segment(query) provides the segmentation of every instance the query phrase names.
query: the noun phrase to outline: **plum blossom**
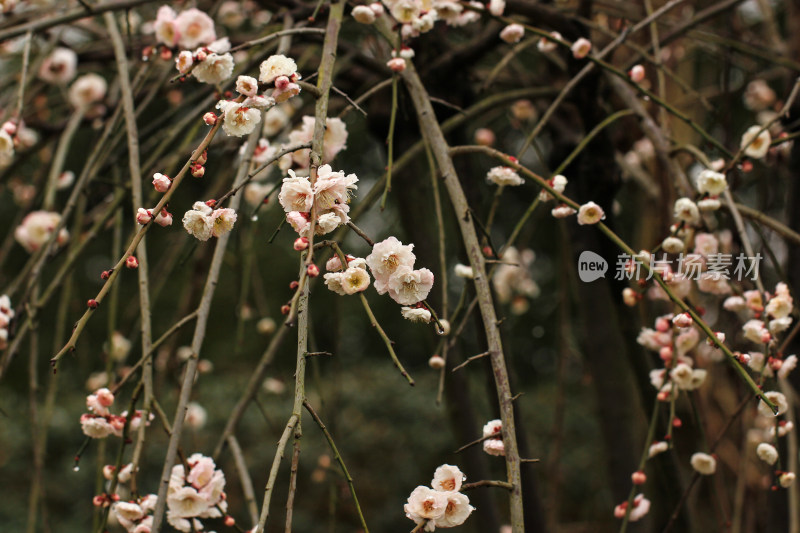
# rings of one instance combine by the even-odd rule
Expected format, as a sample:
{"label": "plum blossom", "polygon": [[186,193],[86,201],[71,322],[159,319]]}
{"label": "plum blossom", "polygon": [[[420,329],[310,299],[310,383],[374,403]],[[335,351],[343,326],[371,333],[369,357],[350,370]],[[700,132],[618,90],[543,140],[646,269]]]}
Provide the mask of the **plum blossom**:
{"label": "plum blossom", "polygon": [[396,238],[391,236],[384,240],[375,244],[372,251],[366,258],[366,262],[370,269],[375,280],[375,288],[379,294],[384,294],[388,289],[388,280],[401,266],[413,267],[416,257],[412,252],[414,244],[404,245]]}
{"label": "plum blossom", "polygon": [[370,278],[365,269],[353,266],[351,266],[341,274],[341,278],[342,288],[345,293],[351,295],[366,290],[370,283]]}
{"label": "plum blossom", "polygon": [[500,186],[516,186],[524,184],[524,179],[520,177],[518,173],[510,167],[502,166],[497,166],[490,169],[486,176],[486,181]]}
{"label": "plum blossom", "polygon": [[10,134],[4,129],[0,129],[0,169],[10,165],[14,157],[15,151],[14,140]]}
{"label": "plum blossom", "polygon": [[757,446],[756,453],[758,458],[770,465],[774,465],[777,461],[779,456],[777,451],[775,447],[768,443],[761,443]]}
{"label": "plum blossom", "polygon": [[216,107],[224,112],[223,130],[230,136],[242,137],[251,133],[261,121],[261,112],[257,109],[247,107],[243,103],[227,100],[220,100]]}
{"label": "plum blossom", "polygon": [[223,208],[219,209],[215,209],[211,215],[212,236],[219,237],[227,232],[231,231],[237,219],[237,214],[233,209],[227,208]]}
{"label": "plum blossom", "polygon": [[692,225],[698,224],[700,219],[699,210],[696,204],[690,198],[679,198],[674,205],[674,216],[678,219]]}
{"label": "plum blossom", "polygon": [[432,272],[426,268],[414,270],[410,267],[404,265],[397,268],[388,280],[387,287],[389,295],[393,300],[402,305],[409,305],[414,304],[425,299],[433,286],[434,277]]}
{"label": "plum blossom", "polygon": [[715,473],[716,469],[716,459],[711,455],[701,452],[697,452],[691,456],[690,462],[693,469],[703,475],[711,475]]}
{"label": "plum blossom", "polygon": [[[330,163],[341,150],[345,149],[348,136],[346,125],[341,119],[333,117],[328,117],[325,123],[325,132],[323,138],[323,163]],[[312,116],[303,116],[301,127],[290,132],[288,137],[290,145],[298,145],[310,143],[312,139],[315,125],[315,118]],[[309,160],[310,149],[302,149],[292,153],[292,159],[297,166],[304,168],[308,166]]]}
{"label": "plum blossom", "polygon": [[38,72],[39,77],[46,82],[61,85],[65,85],[76,76],[77,54],[72,50],[68,48],[58,47],[42,62]]}
{"label": "plum blossom", "polygon": [[218,469],[211,458],[196,453],[188,458],[187,462],[190,468],[187,476],[183,465],[175,465],[172,470],[167,491],[167,519],[170,524],[180,531],[186,532],[203,529],[203,524],[197,519],[221,517],[222,513],[227,511],[227,503],[224,492],[225,482],[224,474]]}
{"label": "plum blossom", "polygon": [[[39,211],[34,211],[27,215],[16,229],[14,235],[17,242],[28,252],[32,253],[48,242],[61,220],[61,215],[55,212]],[[69,233],[65,228],[61,228],[56,239],[56,244],[63,245],[69,238]]]}
{"label": "plum blossom", "polygon": [[759,402],[758,407],[759,413],[770,418],[784,414],[788,408],[788,403],[786,397],[781,393],[777,391],[770,391],[763,394],[765,397],[778,407],[777,413],[773,413],[772,409],[763,402]]}
{"label": "plum blossom", "polygon": [[204,60],[198,63],[192,71],[192,75],[200,82],[215,85],[219,84],[230,78],[233,72],[234,62],[232,55],[229,53],[224,53],[218,54],[213,52],[207,54]]}
{"label": "plum blossom", "polygon": [[176,12],[169,6],[164,5],[159,8],[153,26],[157,42],[161,43],[171,48],[177,45],[180,35],[175,23],[177,16]]}
{"label": "plum blossom", "polygon": [[438,467],[435,472],[431,485],[435,490],[447,492],[450,491],[460,491],[462,483],[466,478],[459,468],[455,466],[445,464]]}
{"label": "plum blossom", "polygon": [[588,39],[581,37],[572,44],[571,49],[574,59],[582,59],[586,57],[590,52],[592,47],[592,43]]}
{"label": "plum blossom", "polygon": [[698,176],[696,182],[699,193],[703,194],[707,193],[712,196],[716,196],[727,190],[727,183],[725,175],[710,169],[704,169]]}
{"label": "plum blossom", "polygon": [[430,323],[432,315],[429,310],[422,308],[414,308],[405,306],[401,308],[401,313],[404,318],[412,322],[417,322]]}
{"label": "plum blossom", "polygon": [[188,48],[194,48],[202,44],[208,44],[216,40],[216,35],[213,21],[210,16],[198,9],[194,8],[190,8],[180,13],[173,22],[178,39],[178,43],[181,47]]}
{"label": "plum blossom", "polygon": [[458,526],[464,523],[475,508],[470,505],[468,496],[460,492],[451,491],[446,493],[446,504],[444,514],[438,518],[434,519],[434,524],[436,527],[447,528]]}
{"label": "plum blossom", "polygon": [[364,5],[360,5],[353,8],[352,15],[354,19],[358,22],[362,24],[371,24],[375,22],[376,16],[374,12],[370,7]]}
{"label": "plum blossom", "polygon": [[283,55],[280,54],[271,56],[260,64],[260,68],[259,81],[266,84],[271,83],[281,76],[293,77],[297,72],[297,66],[294,60]]}
{"label": "plum blossom", "polygon": [[236,86],[236,90],[241,94],[247,96],[255,96],[258,91],[258,81],[254,78],[249,76],[241,75],[237,77]]}
{"label": "plum blossom", "polygon": [[590,201],[591,202],[581,205],[578,214],[577,220],[579,225],[586,225],[595,224],[605,218],[604,210],[594,202]]}
{"label": "plum blossom", "polygon": [[[447,506],[447,497],[445,493],[437,491],[425,486],[418,486],[410,495],[404,509],[407,517],[418,524],[425,520],[434,520],[444,516]],[[433,525],[431,521],[430,528],[427,524],[425,528],[428,532],[433,530]]]}
{"label": "plum blossom", "polygon": [[71,105],[77,109],[86,109],[91,105],[102,100],[105,96],[107,91],[107,83],[104,78],[94,73],[90,73],[82,76],[75,81],[70,88],[68,94],[68,98]]}
{"label": "plum blossom", "polygon": [[500,38],[507,43],[512,44],[519,42],[522,38],[524,36],[525,30],[523,26],[519,24],[514,23],[510,24],[501,30],[500,34]]}
{"label": "plum blossom", "polygon": [[740,147],[744,150],[744,154],[754,159],[760,159],[764,157],[769,150],[772,138],[767,128],[762,131],[761,126],[755,125],[749,128],[742,136]]}
{"label": "plum blossom", "polygon": [[201,241],[206,241],[212,236],[213,224],[210,214],[212,210],[202,202],[195,202],[193,209],[186,212],[183,217],[182,222],[187,232]]}

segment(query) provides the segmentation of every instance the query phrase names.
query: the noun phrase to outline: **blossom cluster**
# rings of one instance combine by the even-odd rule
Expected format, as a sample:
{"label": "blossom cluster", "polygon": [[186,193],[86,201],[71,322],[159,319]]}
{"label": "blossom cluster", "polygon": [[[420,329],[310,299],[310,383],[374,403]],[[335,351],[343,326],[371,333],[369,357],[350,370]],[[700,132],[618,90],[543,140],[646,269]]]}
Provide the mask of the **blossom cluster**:
{"label": "blossom cluster", "polygon": [[227,503],[224,491],[226,481],[223,472],[217,468],[213,460],[196,452],[187,459],[188,475],[183,464],[175,465],[172,469],[167,492],[167,521],[176,529],[185,533],[202,530],[203,526],[199,519],[221,517],[227,510]]}
{"label": "blossom cluster", "polygon": [[5,294],[0,297],[0,351],[6,348],[8,343],[9,331],[8,329],[11,321],[16,314],[11,306],[10,298]]}
{"label": "blossom cluster", "polygon": [[[118,522],[129,533],[150,533],[153,522],[153,514],[158,496],[154,494],[150,494],[136,500],[126,501],[118,501],[112,505],[111,511]],[[123,474],[121,471],[117,479],[123,483],[127,478],[123,480]]]}
{"label": "blossom cluster", "polygon": [[375,244],[372,251],[366,258],[366,262],[370,269],[375,280],[374,285],[379,295],[387,293],[397,303],[405,306],[416,304],[426,298],[432,287],[434,279],[433,273],[428,268],[414,269],[416,257],[413,251],[413,244],[404,245],[396,238],[392,236]]}
{"label": "blossom cluster", "polygon": [[404,508],[407,517],[419,525],[424,523],[424,531],[434,531],[436,527],[447,528],[453,527],[463,524],[475,508],[469,504],[469,498],[460,491],[466,476],[455,466],[445,464],[438,467],[431,482],[431,487],[419,486],[412,491]]}
{"label": "blossom cluster", "polygon": [[311,211],[313,206],[316,216],[314,233],[318,235],[326,235],[342,224],[346,224],[350,219],[348,215],[350,208],[349,204],[351,191],[357,189],[358,177],[354,174],[345,175],[343,171],[334,172],[329,165],[322,165],[317,170],[317,178],[313,186],[308,178],[297,176],[293,169],[288,171],[290,176],[284,179],[278,198],[281,205],[286,213],[286,219],[301,237],[310,237],[311,225]]}
{"label": "blossom cluster", "polygon": [[345,269],[343,266],[339,257],[335,256],[326,263],[326,268],[329,272],[324,275],[324,281],[328,289],[340,295],[351,295],[366,290],[370,283],[370,277],[366,270],[366,261],[362,258],[355,258],[351,256],[346,257],[347,263]]}
{"label": "blossom cluster", "polygon": [[[505,456],[505,448],[504,443],[501,437],[502,431],[502,420],[496,419],[486,423],[483,428],[483,448],[486,453],[490,455],[501,456]],[[497,436],[493,438],[489,437]]]}
{"label": "blossom cluster", "polygon": [[[114,403],[114,395],[108,388],[101,388],[86,397],[86,407],[91,412],[82,414],[80,418],[81,427],[84,434],[91,438],[100,439],[113,435],[118,437],[122,437],[125,424],[128,423],[129,431],[137,431],[140,425],[144,414],[141,410],[136,410],[128,422],[128,412],[124,411],[119,415],[112,414],[109,409]],[[152,412],[146,425],[153,419]]]}
{"label": "blossom cluster", "polygon": [[518,315],[527,311],[529,307],[529,300],[537,297],[540,293],[540,288],[534,280],[529,269],[535,260],[535,253],[529,249],[520,251],[514,247],[508,247],[502,254],[502,262],[496,266],[492,279],[493,286],[499,302],[505,304],[511,303],[511,312]]}
{"label": "blossom cluster", "polygon": [[183,217],[182,222],[187,232],[196,238],[201,241],[206,241],[212,237],[219,237],[227,232],[231,231],[237,219],[237,214],[233,209],[227,208],[222,208],[214,209],[204,202],[195,202],[192,209],[186,212]]}

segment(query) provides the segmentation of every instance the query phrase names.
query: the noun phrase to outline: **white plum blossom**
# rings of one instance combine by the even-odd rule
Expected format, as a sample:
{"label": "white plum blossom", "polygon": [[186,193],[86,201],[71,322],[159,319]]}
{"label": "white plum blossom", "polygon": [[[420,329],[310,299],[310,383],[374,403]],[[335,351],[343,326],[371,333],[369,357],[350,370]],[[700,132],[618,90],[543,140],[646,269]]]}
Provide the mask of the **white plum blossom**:
{"label": "white plum blossom", "polygon": [[360,5],[353,8],[352,13],[353,18],[358,22],[362,24],[371,24],[375,22],[376,16],[373,10],[368,6]]}
{"label": "white plum blossom", "polygon": [[351,266],[341,274],[341,282],[343,291],[347,294],[351,295],[366,290],[370,283],[370,278],[368,273],[362,268]]}
{"label": "white plum blossom", "polygon": [[93,104],[103,100],[107,91],[107,81],[99,75],[94,73],[89,73],[78,78],[70,87],[68,94],[68,99],[72,106],[78,109],[86,109]]}
{"label": "white plum blossom", "polygon": [[461,471],[458,467],[449,464],[445,464],[438,467],[435,472],[431,485],[435,490],[447,492],[450,491],[460,491],[462,483],[466,480],[466,476]]}
{"label": "white plum blossom", "polygon": [[605,219],[605,214],[602,208],[594,202],[590,201],[588,203],[581,205],[578,214],[577,220],[579,225],[588,225],[595,224],[604,219]]}
{"label": "white plum blossom", "polygon": [[258,91],[258,81],[254,78],[249,76],[241,75],[237,77],[236,86],[236,90],[241,94],[247,96],[255,96]]}
{"label": "white plum blossom", "polygon": [[500,38],[507,43],[512,44],[516,43],[520,41],[524,35],[525,31],[524,27],[521,25],[516,23],[512,23],[503,28],[500,33]]}
{"label": "white plum blossom", "polygon": [[[434,490],[425,486],[418,486],[410,495],[407,502],[404,506],[404,510],[407,517],[418,524],[425,520],[434,520],[443,517],[446,511],[448,501],[446,493]],[[430,531],[434,528],[432,522],[430,528],[426,525],[426,531]]]}
{"label": "white plum blossom", "polygon": [[770,465],[774,465],[777,461],[779,456],[777,451],[775,447],[768,443],[761,443],[757,446],[756,453],[758,458]]}
{"label": "white plum blossom", "polygon": [[191,73],[199,82],[217,85],[230,78],[233,72],[234,64],[233,56],[229,53],[218,54],[213,52],[207,54],[206,58],[195,66]]}
{"label": "white plum blossom", "polygon": [[[323,163],[330,163],[339,152],[346,148],[346,143],[348,136],[346,125],[341,119],[334,117],[328,117],[325,122],[325,131],[323,137]],[[312,139],[315,125],[315,118],[312,116],[302,116],[302,124],[299,128],[292,130],[289,134],[289,145],[298,145],[310,143]],[[307,167],[309,163],[309,159],[310,149],[301,149],[292,153],[292,159],[297,166],[303,168]]]}
{"label": "white plum blossom", "polygon": [[434,525],[437,527],[446,528],[455,527],[463,524],[474,510],[469,502],[469,498],[463,493],[451,491],[446,493],[446,503],[444,515],[434,519]]}
{"label": "white plum blossom", "polygon": [[[14,235],[15,239],[27,252],[32,253],[36,251],[48,242],[61,220],[61,216],[59,213],[43,211],[35,211],[30,213],[23,219],[21,224],[15,230]],[[57,245],[63,245],[69,238],[69,233],[65,228],[61,228],[56,239]]]}
{"label": "white plum blossom", "polygon": [[50,54],[41,64],[38,73],[39,77],[46,82],[55,84],[64,85],[73,79],[76,75],[77,55],[74,51],[68,48],[56,47]]}
{"label": "white plum blossom", "polygon": [[[548,184],[559,194],[563,193],[568,182],[567,178],[564,176],[559,174],[548,180]],[[554,198],[547,189],[543,188],[539,194],[539,200],[544,202],[554,200]]]}
{"label": "white plum blossom", "polygon": [[486,176],[486,181],[500,186],[516,186],[524,184],[524,179],[520,177],[516,171],[510,167],[504,166],[497,166],[490,169]]}
{"label": "white plum blossom", "polygon": [[216,35],[213,21],[209,15],[198,9],[194,8],[190,8],[180,13],[174,20],[174,25],[178,35],[178,43],[181,47],[188,48],[193,48],[203,44],[209,44],[216,40]]}
{"label": "white plum blossom", "polygon": [[213,211],[211,215],[212,236],[219,237],[225,233],[231,231],[237,219],[237,214],[233,209],[227,208],[220,208]]}
{"label": "white plum blossom", "polygon": [[743,134],[740,147],[744,150],[744,154],[754,159],[759,159],[765,157],[769,149],[771,142],[771,137],[767,128],[762,131],[759,125],[752,126]]}
{"label": "white plum blossom", "polygon": [[398,267],[390,277],[387,284],[389,296],[396,302],[402,305],[412,305],[425,299],[433,286],[434,276],[432,272],[426,268],[415,270],[410,267],[404,265]]}
{"label": "white plum blossom", "polygon": [[711,475],[715,473],[716,469],[716,459],[711,455],[701,452],[697,452],[691,456],[690,463],[694,470],[703,475]]}
{"label": "white plum blossom", "polygon": [[282,186],[278,197],[280,205],[284,208],[284,211],[288,213],[293,211],[306,212],[310,211],[313,203],[313,192],[311,184],[307,178],[301,177],[297,177],[293,170],[289,170],[290,177],[284,178]]}
{"label": "white plum blossom", "polygon": [[700,219],[699,210],[696,204],[691,199],[683,197],[677,200],[674,205],[674,216],[678,219],[683,221],[689,224],[694,225],[698,223]]}
{"label": "white plum blossom", "polygon": [[207,241],[212,235],[213,223],[210,214],[211,209],[209,207],[207,213],[205,209],[198,209],[198,204],[208,208],[201,202],[196,202],[192,210],[187,211],[183,217],[182,222],[187,232],[196,238],[201,241]]}
{"label": "white plum blossom", "polygon": [[763,394],[765,397],[778,407],[777,413],[773,413],[772,409],[763,402],[759,402],[758,407],[759,413],[770,418],[784,414],[788,408],[788,403],[786,397],[781,393],[777,391],[770,391]]}
{"label": "white plum blossom", "polygon": [[247,107],[242,103],[226,100],[220,100],[216,107],[224,112],[224,118],[222,128],[230,136],[242,137],[251,133],[261,121],[261,112],[257,109]]}
{"label": "white plum blossom", "polygon": [[283,55],[279,54],[271,56],[260,64],[260,70],[259,81],[266,84],[272,83],[280,76],[284,76],[291,77],[297,73],[297,66],[294,60]]}
{"label": "white plum blossom", "polygon": [[430,323],[432,316],[429,310],[422,308],[414,308],[405,306],[401,308],[401,313],[404,318],[412,322],[417,322]]}
{"label": "white plum blossom", "polygon": [[404,245],[395,237],[391,236],[384,240],[375,244],[372,251],[366,258],[366,262],[370,269],[375,280],[375,288],[379,294],[383,294],[387,292],[388,288],[388,279],[402,266],[413,267],[416,258],[413,252],[414,244]]}
{"label": "white plum blossom", "polygon": [[177,55],[175,60],[176,68],[181,74],[185,74],[189,72],[194,63],[194,58],[192,53],[187,50],[183,50]]}
{"label": "white plum blossom", "polygon": [[717,196],[726,190],[727,186],[727,183],[725,175],[710,169],[706,169],[699,173],[696,182],[699,193],[703,194],[707,193],[712,196]]}
{"label": "white plum blossom", "polygon": [[178,45],[179,33],[175,23],[177,16],[176,12],[170,6],[163,5],[158,10],[156,19],[153,24],[156,38],[158,42],[163,44],[170,48]]}
{"label": "white plum blossom", "polygon": [[335,293],[343,296],[349,294],[345,290],[343,284],[343,272],[330,272],[323,275],[324,282],[328,289]]}

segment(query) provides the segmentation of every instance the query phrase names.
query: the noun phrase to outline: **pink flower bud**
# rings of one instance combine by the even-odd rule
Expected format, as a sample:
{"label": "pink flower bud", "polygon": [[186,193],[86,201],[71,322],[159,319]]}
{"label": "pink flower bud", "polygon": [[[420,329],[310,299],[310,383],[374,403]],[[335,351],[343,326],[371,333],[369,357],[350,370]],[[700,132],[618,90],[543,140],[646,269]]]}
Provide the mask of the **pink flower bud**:
{"label": "pink flower bud", "polygon": [[89,299],[87,302],[87,306],[91,309],[95,309],[98,307],[99,303],[94,299]]}
{"label": "pink flower bud", "polygon": [[777,371],[780,370],[783,365],[783,361],[781,359],[773,358],[769,358],[768,362],[773,371]]}
{"label": "pink flower bud", "polygon": [[208,153],[207,155],[207,150],[204,150],[196,160],[196,163],[200,165],[205,165],[207,161]]}
{"label": "pink flower bud", "polygon": [[101,273],[101,279],[103,280],[107,280],[110,276],[110,271],[106,270]]}
{"label": "pink flower bud", "polygon": [[739,362],[744,365],[748,365],[751,360],[751,356],[748,354],[740,354],[738,357]]}
{"label": "pink flower bud", "polygon": [[286,305],[281,306],[281,308],[280,310],[282,315],[288,315],[290,311],[290,306],[285,304]]}
{"label": "pink flower bud", "polygon": [[318,277],[319,273],[319,268],[313,263],[307,266],[307,275],[312,278]]}
{"label": "pink flower bud", "polygon": [[205,172],[204,167],[200,164],[198,163],[193,166],[191,172],[194,177],[199,178],[203,177]]}
{"label": "pink flower bud", "polygon": [[646,481],[646,474],[642,471],[637,471],[632,474],[632,481],[634,485],[641,485],[645,483]]}
{"label": "pink flower bud", "polygon": [[113,465],[105,465],[103,468],[103,475],[106,480],[112,480],[116,467]]}
{"label": "pink flower bud", "polygon": [[207,53],[203,50],[199,50],[196,54],[195,59],[200,62],[203,61],[207,58]]}
{"label": "pink flower bud", "polygon": [[229,527],[233,527],[235,523],[235,519],[231,516],[229,515],[227,516],[226,516],[224,520],[224,524]]}
{"label": "pink flower bud", "polygon": [[299,282],[295,280],[296,281],[292,281],[289,286],[290,290],[296,290],[299,286]]}
{"label": "pink flower bud", "polygon": [[646,73],[645,68],[641,65],[637,64],[631,68],[628,74],[630,78],[633,82],[638,83],[642,81],[645,77]]}
{"label": "pink flower bud", "polygon": [[95,393],[98,403],[104,407],[109,407],[113,404],[114,400],[114,395],[109,389],[105,388],[100,388]]}
{"label": "pink flower bud", "polygon": [[573,55],[575,59],[581,59],[586,57],[590,52],[592,47],[592,43],[588,39],[584,38],[580,38],[574,42],[571,48]]}
{"label": "pink flower bud", "polygon": [[659,318],[655,320],[655,329],[660,332],[664,332],[669,331],[671,327],[669,321],[662,317]]}
{"label": "pink flower bud", "polygon": [[293,246],[295,251],[301,251],[307,249],[309,245],[309,243],[308,239],[304,237],[300,237],[295,240]]}
{"label": "pink flower bud", "polygon": [[406,67],[406,62],[404,58],[400,57],[395,57],[387,62],[387,66],[394,72],[398,73],[404,71]]}
{"label": "pink flower bud", "polygon": [[660,358],[664,361],[667,362],[672,360],[673,356],[673,348],[670,346],[665,346],[660,349],[659,354]]}
{"label": "pink flower bud", "polygon": [[169,177],[165,175],[160,173],[156,173],[153,177],[153,186],[157,192],[164,193],[168,191],[171,185],[171,181]]}
{"label": "pink flower bud", "polygon": [[17,126],[14,122],[10,121],[6,121],[2,126],[2,129],[8,134],[13,136],[17,131]]}
{"label": "pink flower bud", "polygon": [[615,507],[614,512],[615,519],[616,518],[621,519],[625,517],[628,505],[627,501]]}
{"label": "pink flower bud", "polygon": [[162,60],[171,60],[173,55],[171,50],[165,47],[163,47],[160,52],[160,56]]}
{"label": "pink flower bud", "polygon": [[126,260],[126,267],[130,269],[137,269],[139,265],[138,261],[135,256],[129,256]]}
{"label": "pink flower bud", "polygon": [[622,294],[623,301],[626,306],[632,307],[636,305],[638,301],[638,297],[637,293],[633,289],[628,287],[628,288],[623,289]]}
{"label": "pink flower bud", "polygon": [[281,91],[286,91],[289,86],[291,82],[288,76],[282,75],[284,76],[279,76],[275,79],[274,84],[275,82],[275,88]]}
{"label": "pink flower bud", "polygon": [[159,214],[155,219],[155,223],[163,227],[166,227],[171,225],[173,221],[172,215],[168,212],[166,208],[163,208]]}
{"label": "pink flower bud", "polygon": [[213,209],[216,205],[216,200],[214,199],[210,199],[205,202],[205,205],[212,208]]}
{"label": "pink flower bud", "polygon": [[108,501],[106,496],[107,495],[103,494],[101,495],[97,495],[93,497],[93,505],[97,507],[100,507],[108,505]]}
{"label": "pink flower bud", "polygon": [[151,212],[142,208],[139,208],[137,212],[136,220],[140,225],[145,225],[153,219]]}
{"label": "pink flower bud", "polygon": [[492,146],[496,140],[496,136],[492,130],[488,128],[480,128],[475,131],[474,137],[477,144],[484,146]]}
{"label": "pink flower bud", "polygon": [[205,124],[211,126],[215,124],[218,118],[216,114],[212,112],[208,112],[203,115],[203,120]]}
{"label": "pink flower bud", "polygon": [[693,319],[689,313],[681,313],[673,318],[673,324],[680,328],[685,328],[690,327],[693,323]]}

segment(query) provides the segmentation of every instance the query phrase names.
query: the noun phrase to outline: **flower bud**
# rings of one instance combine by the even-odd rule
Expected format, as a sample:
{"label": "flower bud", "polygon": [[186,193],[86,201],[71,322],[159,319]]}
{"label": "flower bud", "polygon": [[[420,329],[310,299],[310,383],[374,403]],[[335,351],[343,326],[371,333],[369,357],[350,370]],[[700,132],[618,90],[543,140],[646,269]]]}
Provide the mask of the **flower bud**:
{"label": "flower bud", "polygon": [[205,172],[204,167],[200,164],[198,163],[193,166],[191,172],[194,177],[199,178],[203,177]]}
{"label": "flower bud", "polygon": [[95,309],[98,307],[99,303],[94,299],[89,299],[87,302],[87,306],[91,309]]}
{"label": "flower bud", "polygon": [[283,305],[280,310],[282,315],[288,315],[290,311],[290,306],[288,305]]}
{"label": "flower bud", "polygon": [[165,175],[160,173],[156,173],[153,177],[153,186],[157,192],[164,193],[168,191],[171,185],[171,181],[169,177]]}
{"label": "flower bud", "polygon": [[399,73],[405,70],[406,66],[406,61],[401,57],[397,57],[392,59],[387,62],[387,66],[394,72]]}
{"label": "flower bud", "polygon": [[313,263],[307,266],[307,275],[312,278],[318,277],[319,273],[319,268]]}
{"label": "flower bud", "polygon": [[639,64],[634,65],[628,73],[629,77],[633,82],[638,83],[642,81],[645,78],[646,72],[643,66]]}
{"label": "flower bud", "polygon": [[101,279],[103,280],[107,280],[110,276],[111,271],[106,270],[101,273]]}
{"label": "flower bud", "polygon": [[437,370],[443,368],[445,365],[445,360],[440,355],[436,354],[429,359],[428,364],[430,368]]}
{"label": "flower bud", "polygon": [[160,55],[161,59],[166,61],[172,59],[173,54],[171,50],[165,47],[162,47],[160,51]]}
{"label": "flower bud", "polygon": [[224,524],[228,527],[233,527],[235,523],[235,519],[231,516],[229,515],[224,518]]}
{"label": "flower bud", "polygon": [[135,256],[131,255],[126,260],[126,267],[130,269],[137,269],[139,265],[137,258]]}
{"label": "flower bud", "polygon": [[303,237],[299,237],[294,241],[294,245],[293,246],[295,251],[301,251],[307,249],[309,245],[309,242],[307,238]]}
{"label": "flower bud", "polygon": [[207,53],[203,50],[199,50],[196,54],[195,57],[198,62],[204,61],[207,57]]}
{"label": "flower bud", "polygon": [[632,474],[632,481],[634,485],[641,485],[645,483],[646,481],[646,474],[642,471],[637,471]]}
{"label": "flower bud", "polygon": [[136,220],[140,225],[145,225],[153,219],[151,212],[142,208],[139,208],[137,212]]}
{"label": "flower bud", "polygon": [[207,150],[204,150],[196,160],[196,163],[200,165],[205,165],[207,161],[208,153],[207,155]]}
{"label": "flower bud", "polygon": [[203,120],[205,124],[211,126],[215,124],[218,118],[216,114],[212,112],[208,112],[203,115]]}

